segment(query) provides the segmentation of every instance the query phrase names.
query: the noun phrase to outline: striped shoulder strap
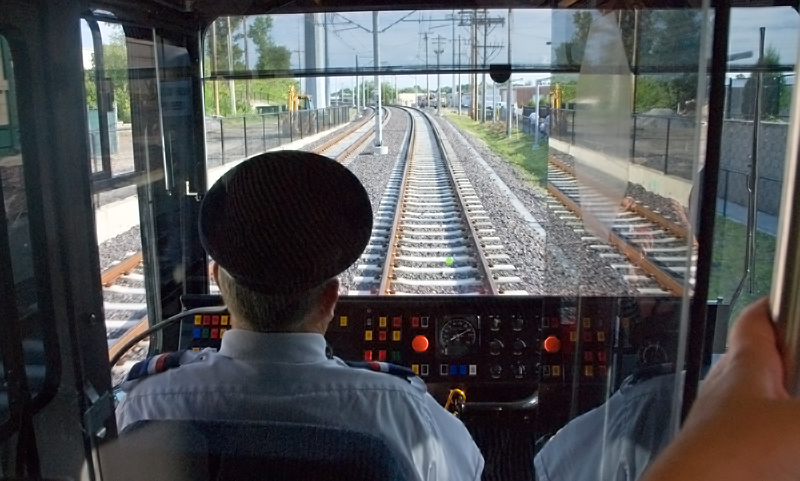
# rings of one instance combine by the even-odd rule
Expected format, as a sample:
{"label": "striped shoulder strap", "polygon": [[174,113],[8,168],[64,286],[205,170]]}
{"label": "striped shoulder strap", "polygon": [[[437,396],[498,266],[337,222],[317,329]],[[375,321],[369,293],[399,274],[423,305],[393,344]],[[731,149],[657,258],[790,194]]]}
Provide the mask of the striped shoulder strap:
{"label": "striped shoulder strap", "polygon": [[353,368],[367,369],[372,371],[381,372],[400,377],[409,382],[416,377],[414,371],[406,367],[384,362],[374,361],[346,361],[347,365]]}
{"label": "striped shoulder strap", "polygon": [[162,354],[150,357],[133,365],[126,378],[126,381],[130,381],[143,378],[148,376],[166,371],[173,368],[179,367],[181,358],[187,350],[181,350]]}

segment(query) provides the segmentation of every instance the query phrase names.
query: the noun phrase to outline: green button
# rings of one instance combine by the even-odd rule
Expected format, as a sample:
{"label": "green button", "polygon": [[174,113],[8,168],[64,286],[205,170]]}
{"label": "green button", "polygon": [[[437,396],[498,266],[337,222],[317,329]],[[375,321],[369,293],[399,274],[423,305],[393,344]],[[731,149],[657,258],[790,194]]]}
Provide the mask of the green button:
{"label": "green button", "polygon": [[401,358],[400,353],[399,351],[393,350],[391,354],[391,360],[394,362],[399,362]]}
{"label": "green button", "polygon": [[209,338],[210,334],[210,329],[203,329],[202,334],[202,338],[206,339]]}

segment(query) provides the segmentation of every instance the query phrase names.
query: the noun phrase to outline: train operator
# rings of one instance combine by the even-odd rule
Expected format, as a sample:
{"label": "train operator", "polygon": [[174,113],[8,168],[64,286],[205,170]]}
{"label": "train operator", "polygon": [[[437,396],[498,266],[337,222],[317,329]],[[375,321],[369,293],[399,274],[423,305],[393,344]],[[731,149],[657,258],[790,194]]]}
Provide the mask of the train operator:
{"label": "train operator", "polygon": [[[369,241],[372,225],[372,212],[368,194],[354,174],[333,160],[307,152],[282,151],[259,155],[231,169],[209,189],[201,204],[199,227],[201,242],[214,262],[211,269],[232,318],[232,329],[224,334],[219,352],[187,352],[150,363],[153,369],[133,369],[124,387],[128,394],[116,410],[119,429],[139,420],[175,419],[244,420],[277,420],[336,426],[363,431],[383,438],[417,473],[420,480],[478,480],[485,462],[465,426],[427,394],[423,381],[404,369],[373,362],[372,367],[391,371],[387,373],[352,367],[326,352],[325,334],[338,299],[339,287],[337,276],[357,260]],[[153,375],[139,375],[171,364],[176,366]]]}

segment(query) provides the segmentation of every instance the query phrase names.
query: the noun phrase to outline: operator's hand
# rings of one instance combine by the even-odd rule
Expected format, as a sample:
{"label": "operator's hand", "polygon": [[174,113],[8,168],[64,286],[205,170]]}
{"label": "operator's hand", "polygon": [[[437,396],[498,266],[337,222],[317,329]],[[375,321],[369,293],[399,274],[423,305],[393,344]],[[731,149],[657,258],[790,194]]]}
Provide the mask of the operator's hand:
{"label": "operator's hand", "polygon": [[774,326],[770,319],[766,298],[747,308],[733,326],[729,339],[729,350],[714,367],[702,384],[697,398],[683,426],[677,436],[641,478],[646,481],[681,480],[764,480],[779,481],[800,479],[800,400],[790,398],[783,382],[783,365],[777,346]]}

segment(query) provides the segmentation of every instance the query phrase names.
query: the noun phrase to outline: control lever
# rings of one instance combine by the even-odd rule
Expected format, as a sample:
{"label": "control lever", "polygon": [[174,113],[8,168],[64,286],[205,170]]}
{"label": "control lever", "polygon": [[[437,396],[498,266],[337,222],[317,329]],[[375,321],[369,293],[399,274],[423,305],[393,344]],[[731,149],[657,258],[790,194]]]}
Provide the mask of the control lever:
{"label": "control lever", "polygon": [[455,388],[451,389],[447,400],[445,404],[445,409],[452,412],[456,417],[460,416],[463,410],[464,405],[466,401],[466,395],[464,391],[460,389]]}
{"label": "control lever", "polygon": [[521,400],[506,402],[476,402],[464,403],[461,410],[461,413],[483,411],[511,411],[536,410],[539,404],[538,391],[536,391],[530,396]]}

